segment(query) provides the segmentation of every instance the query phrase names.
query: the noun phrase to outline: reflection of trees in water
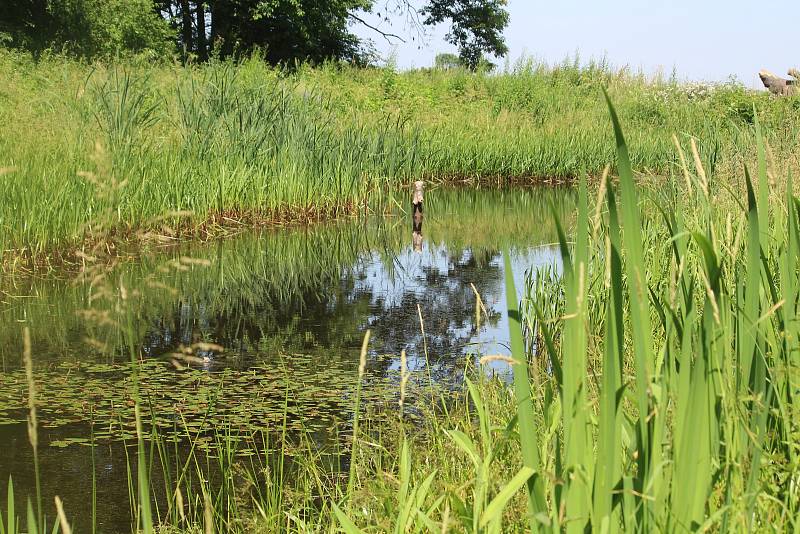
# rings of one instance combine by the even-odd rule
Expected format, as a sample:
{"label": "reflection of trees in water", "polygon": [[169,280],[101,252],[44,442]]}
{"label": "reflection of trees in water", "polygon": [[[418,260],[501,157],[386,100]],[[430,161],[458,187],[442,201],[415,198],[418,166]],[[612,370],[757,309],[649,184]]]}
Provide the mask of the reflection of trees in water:
{"label": "reflection of trees in water", "polygon": [[[240,368],[269,364],[279,354],[303,353],[324,354],[327,363],[335,362],[346,369],[357,369],[357,356],[364,329],[373,329],[373,351],[383,354],[398,354],[405,348],[412,360],[424,361],[423,341],[417,311],[419,306],[423,314],[428,353],[435,370],[444,374],[463,366],[461,355],[477,331],[475,320],[475,296],[470,284],[474,284],[482,295],[497,294],[503,290],[503,274],[498,261],[499,253],[491,250],[471,251],[447,251],[446,269],[425,265],[412,274],[409,290],[404,290],[399,299],[390,299],[373,285],[356,284],[365,277],[364,267],[347,269],[338,280],[329,280],[329,287],[311,287],[278,305],[266,294],[260,302],[251,295],[229,302],[221,309],[212,310],[204,303],[186,299],[175,302],[171,313],[156,320],[143,339],[145,354],[155,356],[198,341],[211,341],[226,347],[226,352],[218,364]],[[386,373],[392,360],[382,359],[375,372]],[[490,321],[496,323],[501,315],[490,310]]]}
{"label": "reflection of trees in water", "polygon": [[[122,262],[109,281],[115,284],[124,278],[126,288],[141,296],[128,304],[135,315],[132,328],[148,354],[156,355],[201,338],[223,344],[241,359],[239,363],[225,355],[219,362],[245,366],[279,350],[309,350],[319,347],[359,348],[362,324],[380,291],[365,295],[348,284],[365,270],[359,262],[369,250],[384,257],[383,271],[389,279],[393,274],[393,259],[405,244],[413,248],[407,221],[372,220],[315,227],[314,231],[286,229],[217,242],[212,246],[188,244],[157,255],[145,255],[133,262]],[[452,326],[469,326],[470,280],[485,294],[488,290],[480,286],[491,273],[470,272],[470,260],[488,267],[492,254],[484,251],[472,258],[452,252],[456,248],[502,249],[524,243],[553,242],[551,204],[567,216],[575,211],[572,192],[549,188],[529,190],[436,190],[427,197],[423,255],[433,243],[447,243],[454,276],[464,275],[464,287],[436,285],[445,272],[430,268],[419,284],[424,287],[402,304],[413,317],[417,303],[421,305],[430,334],[437,332],[434,321],[443,321],[441,299],[455,299]],[[48,280],[0,282],[0,355],[8,370],[18,366],[21,352],[20,320],[31,326],[38,362],[87,361],[128,362],[118,326],[94,323],[78,312],[88,309],[102,311],[115,309],[118,303],[94,301],[94,284]],[[459,342],[449,338],[432,340],[431,353],[437,356]],[[174,267],[185,256],[212,262],[208,268]],[[86,347],[86,337],[105,343],[109,351]],[[411,329],[418,322],[413,318],[402,328]],[[387,349],[401,346],[397,341],[387,345]],[[169,288],[177,289],[181,298],[176,298]],[[396,318],[403,315],[396,309],[391,310]],[[161,288],[147,286],[156,281]],[[430,293],[436,287],[443,294]],[[464,323],[454,320],[460,314]],[[27,298],[8,298],[12,294]]]}
{"label": "reflection of trees in water", "polygon": [[188,345],[198,341],[210,341],[225,347],[225,354],[219,363],[228,366],[241,368],[269,364],[271,358],[283,354],[313,352],[320,349],[333,349],[332,355],[359,349],[361,340],[357,327],[368,312],[368,297],[362,298],[355,294],[353,275],[326,280],[321,284],[305,288],[301,293],[276,301],[267,293],[256,299],[252,294],[226,302],[225,306],[211,310],[201,301],[179,301],[174,305],[172,313],[157,319],[144,337],[142,345],[146,354],[154,356],[172,351],[180,345]]}
{"label": "reflection of trees in water", "polygon": [[[416,359],[421,364],[425,359],[423,339],[418,316],[418,305],[422,312],[429,359],[434,373],[449,376],[463,367],[463,354],[468,344],[478,332],[475,317],[476,298],[470,284],[474,284],[481,295],[496,294],[503,291],[503,273],[497,262],[492,262],[500,256],[498,252],[489,250],[475,251],[448,252],[446,273],[435,267],[426,266],[414,281],[418,284],[414,291],[404,293],[398,305],[387,305],[383,297],[378,298],[379,307],[370,319],[370,325],[376,345],[381,352],[397,354],[404,348],[412,360]],[[497,324],[500,314],[489,309],[491,323]]]}

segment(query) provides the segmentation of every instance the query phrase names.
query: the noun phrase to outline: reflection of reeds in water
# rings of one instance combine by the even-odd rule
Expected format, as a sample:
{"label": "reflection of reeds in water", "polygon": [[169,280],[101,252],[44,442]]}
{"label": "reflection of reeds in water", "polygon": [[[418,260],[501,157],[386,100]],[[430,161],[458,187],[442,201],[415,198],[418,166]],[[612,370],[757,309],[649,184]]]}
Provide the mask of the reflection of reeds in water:
{"label": "reflection of reeds in water", "polygon": [[[74,284],[20,277],[1,289],[17,295],[38,295],[34,298],[11,299],[0,307],[0,352],[12,369],[21,351],[14,331],[4,331],[25,317],[32,324],[48,324],[48,328],[36,328],[30,333],[39,352],[58,353],[61,358],[86,358],[84,341],[73,339],[76,332],[86,331],[96,346],[90,348],[90,354],[110,354],[119,338],[115,332],[118,319],[113,309],[115,291],[107,285],[91,283],[95,276],[116,278],[123,275],[130,292],[139,296],[129,301],[140,318],[133,326],[139,338],[156,319],[173,320],[179,298],[188,309],[204,308],[209,316],[232,316],[259,313],[259,322],[267,324],[273,311],[302,308],[304,300],[312,301],[338,284],[342,275],[370,250],[380,252],[388,271],[394,268],[394,257],[408,245],[403,225],[393,225],[390,218],[387,223],[321,225],[310,231],[296,229],[235,238],[202,246],[177,247],[162,254],[145,255],[132,261],[116,257],[107,262],[87,261],[79,282]],[[571,192],[542,189],[477,192],[436,189],[428,195],[426,239],[430,246],[445,244],[457,257],[461,250],[471,249],[478,262],[484,257],[483,251],[497,252],[499,246],[512,246],[521,240],[527,243],[552,243],[556,237],[548,216],[551,202],[567,217],[574,204]]]}

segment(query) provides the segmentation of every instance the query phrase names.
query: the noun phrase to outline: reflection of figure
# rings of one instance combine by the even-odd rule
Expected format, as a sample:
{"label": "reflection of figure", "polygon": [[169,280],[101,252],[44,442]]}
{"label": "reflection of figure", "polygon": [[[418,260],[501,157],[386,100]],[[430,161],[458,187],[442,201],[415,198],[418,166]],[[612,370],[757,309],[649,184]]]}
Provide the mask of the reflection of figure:
{"label": "reflection of figure", "polygon": [[413,215],[412,236],[412,245],[415,252],[421,253],[423,245],[422,229],[422,225],[423,219],[422,213],[417,213]]}
{"label": "reflection of figure", "polygon": [[423,191],[424,181],[415,181],[414,186],[414,191],[412,201],[412,215],[413,219],[412,232],[412,245],[415,252],[421,253],[423,244],[422,235],[423,207]]}

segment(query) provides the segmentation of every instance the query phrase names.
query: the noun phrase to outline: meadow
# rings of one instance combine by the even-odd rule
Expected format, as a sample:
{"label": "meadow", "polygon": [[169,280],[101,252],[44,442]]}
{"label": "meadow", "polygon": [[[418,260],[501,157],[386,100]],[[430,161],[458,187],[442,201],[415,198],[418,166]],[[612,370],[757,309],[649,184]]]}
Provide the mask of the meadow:
{"label": "meadow", "polygon": [[[798,109],[794,99],[778,100],[733,83],[688,86],[669,79],[652,79],[599,63],[547,66],[525,61],[498,74],[475,74],[464,71],[425,70],[399,73],[390,68],[359,69],[338,65],[283,70],[270,67],[256,57],[239,63],[217,62],[187,67],[130,60],[107,64],[89,64],[48,56],[37,61],[5,50],[0,53],[0,73],[6,82],[0,93],[0,162],[2,202],[0,206],[0,243],[5,271],[78,262],[76,252],[103,236],[115,244],[224,234],[225,228],[307,222],[360,213],[417,178],[433,181],[506,183],[573,180],[583,172],[596,177],[613,158],[613,140],[608,130],[600,88],[607,87],[627,123],[634,171],[664,177],[679,168],[673,134],[691,159],[691,140],[708,174],[728,175],[756,153],[750,132],[757,113],[774,151],[794,161]],[[99,219],[111,228],[97,228]]]}
{"label": "meadow", "polygon": [[[800,252],[800,200],[794,194],[797,99],[777,99],[730,84],[708,88],[645,78],[599,65],[520,66],[500,75],[328,67],[279,72],[254,59],[239,65],[90,67],[54,59],[33,65],[7,54],[1,63],[12,79],[0,103],[2,118],[16,117],[0,140],[0,157],[8,169],[2,186],[13,201],[0,208],[7,269],[82,257],[92,268],[92,287],[106,288],[87,304],[113,308],[112,326],[130,363],[125,372],[129,501],[135,528],[142,532],[652,532],[772,532],[798,529],[798,422],[798,256]],[[402,186],[414,178],[478,186],[527,180],[575,181],[578,207],[566,214],[530,209],[534,227],[556,234],[563,270],[531,270],[519,300],[508,259],[504,268],[512,356],[488,355],[464,362],[464,387],[443,389],[426,372],[411,371],[404,353],[378,389],[368,367],[370,331],[343,384],[349,414],[337,430],[335,461],[311,439],[287,440],[303,422],[293,418],[290,387],[269,430],[249,430],[244,438],[222,423],[201,434],[196,425],[177,419],[168,430],[157,422],[167,408],[152,403],[151,373],[135,346],[140,311],[108,260],[132,237],[214,236],[236,225],[270,225],[340,216],[378,215],[405,198]],[[10,481],[0,532],[19,533],[24,515],[27,531],[69,529],[69,508],[52,517],[37,488],[20,514]],[[35,345],[26,329],[17,388],[29,403],[29,435],[36,482],[49,474],[38,470],[37,390],[49,388],[34,377]],[[511,233],[532,228],[507,225],[500,208],[483,214],[498,227],[476,228],[477,242],[505,250]],[[262,253],[245,251],[229,285],[251,283]],[[353,253],[348,246],[310,258],[322,278],[331,255]],[[488,374],[485,368],[498,360],[513,366],[513,381]],[[288,272],[265,282],[281,288],[303,283]],[[189,367],[206,347],[197,345],[175,361]],[[305,242],[288,239],[282,254],[293,259]],[[225,379],[201,386],[212,397],[224,389]],[[236,293],[215,298],[220,307],[237,302]],[[253,394],[237,385],[230,391],[238,399]],[[323,232],[317,253],[332,247]],[[212,420],[213,402],[201,404]],[[248,462],[233,461],[246,448]],[[172,442],[190,443],[188,454]]]}

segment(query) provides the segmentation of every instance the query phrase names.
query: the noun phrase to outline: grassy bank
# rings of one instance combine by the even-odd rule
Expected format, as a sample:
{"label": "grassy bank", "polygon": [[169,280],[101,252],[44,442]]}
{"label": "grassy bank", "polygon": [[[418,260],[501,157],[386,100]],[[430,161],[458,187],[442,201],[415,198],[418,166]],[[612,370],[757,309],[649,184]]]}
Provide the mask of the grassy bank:
{"label": "grassy bank", "polygon": [[[797,518],[798,356],[798,259],[800,255],[800,200],[793,193],[791,176],[768,164],[767,150],[760,138],[752,175],[745,170],[725,180],[710,180],[702,166],[688,167],[656,189],[636,189],[622,132],[616,129],[618,180],[602,181],[592,193],[581,183],[574,235],[560,237],[564,276],[532,272],[521,307],[506,271],[514,371],[514,385],[486,377],[481,369],[466,370],[473,380],[453,396],[434,389],[423,372],[408,376],[403,360],[394,379],[395,393],[379,404],[362,403],[362,391],[371,381],[364,364],[354,371],[353,414],[343,429],[344,462],[327,470],[320,451],[307,442],[291,472],[283,468],[284,447],[259,444],[259,457],[242,471],[232,467],[233,445],[218,428],[215,455],[178,461],[147,428],[137,410],[131,477],[132,504],[142,531],[151,533],[159,523],[196,531],[317,532],[604,532],[765,532],[795,530]],[[162,488],[143,467],[155,458],[170,466]],[[169,504],[164,508],[150,508],[155,494]],[[728,186],[739,182],[746,195]],[[131,396],[145,406],[136,389]],[[207,475],[211,468],[222,478]]]}
{"label": "grassy bank", "polygon": [[617,129],[619,182],[602,183],[591,197],[582,183],[575,235],[561,238],[564,277],[533,272],[519,314],[512,284],[507,285],[510,315],[532,335],[528,341],[537,353],[531,360],[513,319],[514,388],[476,376],[462,407],[401,428],[390,443],[380,442],[378,458],[365,435],[360,489],[331,499],[332,512],[322,514],[346,532],[426,530],[464,532],[640,532],[771,532],[797,529],[797,397],[798,361],[797,326],[800,201],[793,193],[790,175],[781,181],[779,169],[769,167],[762,140],[752,174],[740,173],[746,193],[744,199],[723,185],[708,182],[703,168],[685,168],[681,181],[670,181],[664,190],[636,191],[622,134]]}
{"label": "grassy bank", "polygon": [[753,153],[752,124],[756,113],[766,125],[772,149],[786,157],[795,157],[797,100],[777,100],[732,84],[704,87],[648,79],[602,65],[547,67],[530,63],[498,75],[478,75],[460,71],[421,71],[398,73],[390,69],[360,69],[332,66],[281,73],[255,58],[237,65],[213,62],[196,68],[131,62],[114,65],[87,65],[53,57],[35,63],[24,56],[0,51],[0,72],[5,82],[0,95],[0,194],[0,242],[5,268],[61,258],[76,261],[75,250],[100,240],[121,241],[220,234],[221,228],[316,220],[362,212],[365,204],[387,201],[388,193],[416,178],[449,179],[570,178],[584,172],[597,175],[613,157],[600,88],[608,87],[629,127],[634,170],[664,175],[676,169],[673,133],[690,155],[690,140],[697,139],[698,155],[709,173],[735,168],[743,157]]}

